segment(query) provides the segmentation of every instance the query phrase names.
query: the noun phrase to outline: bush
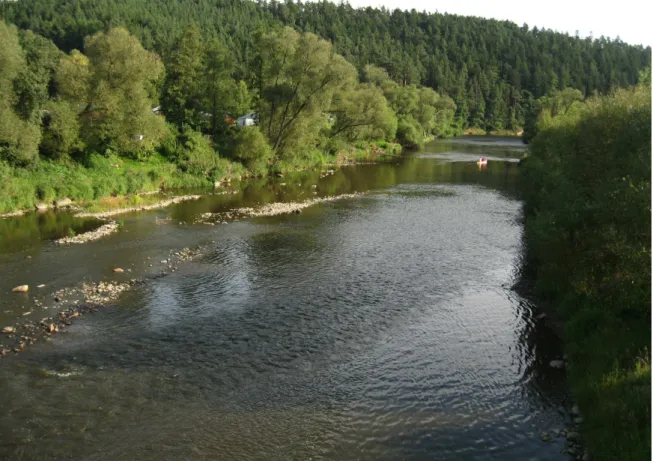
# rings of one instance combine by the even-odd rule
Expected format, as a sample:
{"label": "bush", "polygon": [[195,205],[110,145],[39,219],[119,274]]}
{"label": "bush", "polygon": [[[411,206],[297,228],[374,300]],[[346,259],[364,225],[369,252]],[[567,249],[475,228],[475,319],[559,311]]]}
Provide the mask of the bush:
{"label": "bush", "polygon": [[265,137],[256,126],[241,128],[235,136],[233,154],[235,159],[239,161],[253,173],[258,174],[266,172],[273,157],[272,151]]}
{"label": "bush", "polygon": [[555,116],[540,117],[527,161],[523,163],[520,180],[525,202],[525,234],[529,260],[535,269],[536,294],[552,303],[565,323],[565,342],[570,361],[570,379],[572,390],[587,421],[583,428],[586,442],[596,460],[628,459],[637,460],[650,458],[650,362],[648,350],[651,339],[650,321],[651,295],[651,87],[640,86],[629,90],[620,90],[609,96],[592,98],[584,103],[574,102],[573,106]]}
{"label": "bush", "polygon": [[397,133],[397,140],[402,146],[410,148],[417,148],[421,146],[424,141],[422,128],[417,120],[415,120],[412,116],[408,115],[409,116],[401,116],[398,118]]}

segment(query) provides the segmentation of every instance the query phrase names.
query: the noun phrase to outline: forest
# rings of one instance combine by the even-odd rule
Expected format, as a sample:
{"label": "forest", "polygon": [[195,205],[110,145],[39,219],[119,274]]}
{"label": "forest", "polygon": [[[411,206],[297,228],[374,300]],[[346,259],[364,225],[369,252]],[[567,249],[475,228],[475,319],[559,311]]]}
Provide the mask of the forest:
{"label": "forest", "polygon": [[[651,64],[651,49],[606,39],[585,39],[497,20],[371,8],[355,9],[347,4],[317,3],[181,0],[156,3],[139,0],[91,1],[28,0],[2,3],[0,25],[2,74],[0,78],[0,213],[66,195],[83,201],[153,189],[206,184],[213,181],[395,154],[399,146],[418,147],[430,138],[456,136],[467,132],[519,133],[523,128],[526,141],[532,136],[534,123],[547,101],[577,100],[637,83],[639,72]],[[233,126],[235,118],[256,113],[255,126]]]}

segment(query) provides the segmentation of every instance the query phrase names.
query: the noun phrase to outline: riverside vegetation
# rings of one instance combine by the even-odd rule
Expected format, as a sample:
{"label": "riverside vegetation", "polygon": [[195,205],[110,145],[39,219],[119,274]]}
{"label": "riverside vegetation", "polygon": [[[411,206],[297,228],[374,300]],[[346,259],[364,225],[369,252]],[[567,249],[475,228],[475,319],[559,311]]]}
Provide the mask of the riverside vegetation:
{"label": "riverside vegetation", "polygon": [[[162,189],[206,186],[216,181],[351,161],[374,161],[399,152],[400,146],[417,147],[429,138],[455,136],[467,131],[517,133],[542,97],[575,90],[582,96],[636,83],[638,71],[650,64],[650,49],[604,39],[585,39],[493,20],[380,9],[354,9],[347,4],[315,3],[191,2],[175,0],[161,6],[135,0],[89,2],[76,0],[66,3],[29,1],[2,4],[0,28],[2,74],[0,78],[0,214],[62,197],[84,201]],[[242,128],[231,126],[235,117],[256,112],[258,125]]]}
{"label": "riverside vegetation", "polygon": [[552,117],[552,104],[546,104],[534,125],[529,155],[523,163],[520,177],[525,200],[525,234],[529,259],[527,266],[533,271],[536,295],[551,306],[564,325],[564,336],[569,362],[569,377],[573,393],[584,416],[581,426],[584,442],[596,460],[650,460],[651,444],[651,383],[649,346],[651,341],[651,92],[650,70],[643,72],[640,85],[580,102],[570,98],[564,108]]}

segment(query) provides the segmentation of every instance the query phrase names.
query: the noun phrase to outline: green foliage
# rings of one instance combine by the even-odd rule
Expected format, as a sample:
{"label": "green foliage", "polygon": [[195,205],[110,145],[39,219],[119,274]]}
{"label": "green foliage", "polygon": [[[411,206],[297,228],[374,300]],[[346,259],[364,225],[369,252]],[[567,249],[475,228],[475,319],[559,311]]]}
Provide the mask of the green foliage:
{"label": "green foliage", "polygon": [[418,121],[414,119],[411,115],[401,115],[398,117],[397,140],[402,146],[410,148],[418,148],[423,144],[424,140],[423,131]]}
{"label": "green foliage", "polygon": [[68,155],[77,153],[83,151],[84,145],[80,138],[80,125],[78,115],[79,110],[74,103],[63,101],[51,100],[44,106],[43,125],[43,134],[40,146],[40,150],[42,154],[48,157],[57,159]]}
{"label": "green foliage", "polygon": [[[37,150],[40,139],[40,133],[39,120],[35,121],[32,112],[33,108],[22,110],[18,105],[19,95],[29,99],[26,95],[27,87],[21,84],[20,80],[28,70],[23,50],[20,45],[17,31],[14,26],[9,26],[0,21],[0,70],[0,160],[6,160],[16,164],[27,165],[34,162],[37,158]],[[15,88],[20,89],[17,93]]]}
{"label": "green foliage", "polygon": [[87,39],[85,45],[85,50],[89,60],[89,84],[88,105],[82,116],[83,134],[87,143],[100,149],[113,146],[119,151],[135,157],[149,155],[165,136],[166,130],[164,119],[151,112],[155,102],[155,88],[158,81],[163,77],[164,69],[159,57],[143,49],[137,39],[120,27],[106,32],[100,32]]}
{"label": "green foliage", "polygon": [[200,102],[203,95],[203,87],[202,83],[203,71],[202,67],[204,50],[201,41],[201,33],[196,24],[185,30],[180,40],[175,44],[166,61],[166,76],[162,101],[164,112],[168,120],[181,128],[183,124],[187,124],[195,129],[199,127],[201,107]]}
{"label": "green foliage", "polygon": [[354,84],[357,76],[356,69],[342,57],[332,52],[332,45],[312,34],[300,34],[289,28],[285,28],[281,32],[264,35],[261,39],[261,81],[262,89],[259,112],[261,130],[269,140],[275,154],[282,158],[303,155],[302,151],[314,149],[317,144],[319,132],[325,123],[323,113],[329,110],[335,93]]}
{"label": "green foliage", "polygon": [[556,307],[566,326],[566,341],[571,363],[570,377],[573,390],[585,415],[584,436],[595,460],[627,459],[638,460],[650,457],[650,368],[647,348],[650,344],[651,274],[651,88],[643,85],[633,89],[617,91],[608,96],[591,98],[584,103],[575,102],[578,95],[567,94],[566,102],[558,106],[548,101],[547,109],[558,114],[539,121],[537,134],[531,141],[530,154],[522,167],[521,181],[524,192],[526,219],[525,234],[530,261],[536,272],[536,293]]}
{"label": "green foliage", "polygon": [[235,138],[234,158],[239,161],[253,173],[258,174],[266,172],[273,157],[273,153],[265,137],[258,128],[254,126],[240,128]]}
{"label": "green foliage", "polygon": [[330,136],[342,136],[351,141],[358,139],[394,139],[397,128],[397,119],[382,92],[378,87],[370,84],[362,84],[352,88],[338,92],[334,96],[330,112],[335,115],[335,119],[330,131]]}

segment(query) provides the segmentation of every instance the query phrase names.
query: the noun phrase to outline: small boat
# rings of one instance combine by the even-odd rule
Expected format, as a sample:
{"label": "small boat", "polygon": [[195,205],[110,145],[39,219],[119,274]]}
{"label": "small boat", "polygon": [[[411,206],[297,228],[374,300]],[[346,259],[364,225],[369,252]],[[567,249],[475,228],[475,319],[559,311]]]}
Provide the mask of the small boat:
{"label": "small boat", "polygon": [[486,166],[487,164],[487,158],[485,157],[481,157],[477,162],[478,165],[482,166]]}

